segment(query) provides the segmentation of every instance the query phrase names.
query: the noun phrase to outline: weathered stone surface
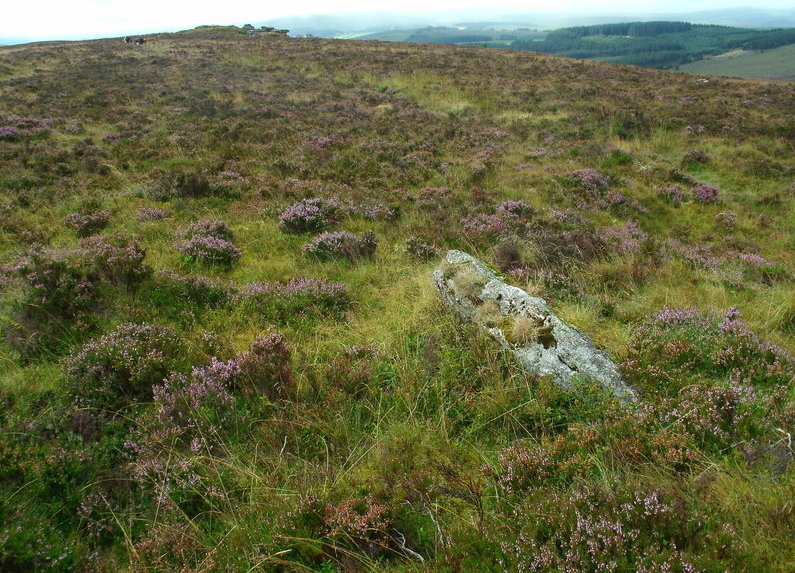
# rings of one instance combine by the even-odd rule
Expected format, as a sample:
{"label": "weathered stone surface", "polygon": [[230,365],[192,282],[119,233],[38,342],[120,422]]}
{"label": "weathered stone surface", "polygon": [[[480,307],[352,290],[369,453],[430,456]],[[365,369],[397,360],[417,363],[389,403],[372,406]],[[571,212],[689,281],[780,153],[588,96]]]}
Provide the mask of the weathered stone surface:
{"label": "weathered stone surface", "polygon": [[537,376],[548,376],[562,387],[570,388],[574,378],[578,376],[595,380],[623,401],[635,401],[636,394],[622,379],[617,367],[605,352],[597,348],[587,336],[565,323],[552,312],[543,299],[531,296],[521,289],[505,284],[482,262],[464,252],[452,250],[447,253],[445,264],[433,273],[433,279],[445,303],[461,317],[477,323],[485,330],[504,348],[512,352],[522,368]]}

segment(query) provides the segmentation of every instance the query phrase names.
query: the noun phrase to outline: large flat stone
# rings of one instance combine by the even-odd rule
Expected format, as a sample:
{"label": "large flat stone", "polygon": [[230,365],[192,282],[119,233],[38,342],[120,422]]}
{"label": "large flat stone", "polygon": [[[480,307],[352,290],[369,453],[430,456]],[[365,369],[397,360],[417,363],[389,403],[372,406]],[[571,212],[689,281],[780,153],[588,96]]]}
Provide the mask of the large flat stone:
{"label": "large flat stone", "polygon": [[[636,401],[636,393],[623,380],[615,363],[584,334],[564,322],[552,312],[543,299],[531,296],[522,289],[505,284],[482,262],[464,252],[452,250],[447,253],[444,266],[434,272],[433,279],[445,303],[461,317],[477,323],[504,348],[512,353],[521,367],[533,375],[550,377],[556,384],[570,389],[576,376],[591,379],[623,401]],[[531,338],[518,340],[511,336],[510,325],[517,321],[531,325]]]}

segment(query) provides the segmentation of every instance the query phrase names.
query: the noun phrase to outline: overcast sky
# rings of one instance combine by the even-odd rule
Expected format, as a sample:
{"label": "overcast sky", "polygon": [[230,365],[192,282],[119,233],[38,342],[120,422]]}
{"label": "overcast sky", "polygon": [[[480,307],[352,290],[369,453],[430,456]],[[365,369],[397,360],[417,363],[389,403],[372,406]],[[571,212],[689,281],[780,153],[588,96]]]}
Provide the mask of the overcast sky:
{"label": "overcast sky", "polygon": [[640,3],[636,0],[557,0],[553,3],[536,0],[411,0],[376,5],[370,0],[296,0],[289,2],[272,3],[267,0],[223,0],[211,2],[192,0],[4,0],[0,15],[0,38],[55,39],[74,39],[108,37],[127,34],[186,29],[205,24],[234,24],[255,23],[282,16],[351,12],[371,12],[375,10],[404,13],[453,12],[486,8],[502,13],[514,11],[576,14],[682,12],[752,5],[756,8],[789,9],[793,4],[793,0],[762,0],[758,2],[723,0],[654,0]]}

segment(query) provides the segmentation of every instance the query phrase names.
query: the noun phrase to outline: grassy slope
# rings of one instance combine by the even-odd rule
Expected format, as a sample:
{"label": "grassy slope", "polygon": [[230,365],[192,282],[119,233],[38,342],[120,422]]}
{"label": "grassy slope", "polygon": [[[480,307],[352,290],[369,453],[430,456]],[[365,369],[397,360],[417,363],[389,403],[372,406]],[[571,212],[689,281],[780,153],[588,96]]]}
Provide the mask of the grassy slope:
{"label": "grassy slope", "polygon": [[[698,360],[679,363],[676,344],[643,354],[641,325],[665,307],[696,308],[707,314],[738,306],[750,328],[791,353],[795,348],[793,163],[795,89],[792,85],[717,79],[705,84],[690,76],[524,53],[459,48],[246,36],[229,28],[154,36],[140,49],[114,40],[0,48],[0,124],[19,126],[20,139],[0,142],[0,264],[12,264],[38,243],[59,251],[77,248],[77,236],[63,224],[66,214],[97,205],[113,211],[106,234],[133,233],[147,250],[146,264],[231,284],[317,276],[346,283],[356,304],[343,320],[263,316],[238,303],[203,307],[164,293],[154,277],[131,290],[105,283],[93,330],[53,317],[66,338],[35,356],[8,336],[0,348],[3,550],[5,567],[100,570],[456,570],[514,569],[545,553],[534,546],[569,547],[584,570],[615,560],[624,571],[659,560],[711,570],[786,570],[794,555],[793,470],[773,471],[770,460],[789,460],[781,432],[791,432],[792,383],[759,382],[759,402],[713,404],[720,392],[693,398],[691,388],[722,388],[728,375],[702,370]],[[59,362],[87,339],[131,319],[177,328],[198,364],[243,352],[258,334],[274,329],[284,333],[293,351],[294,396],[237,396],[235,415],[222,423],[206,410],[196,412],[197,425],[164,442],[150,403],[112,414],[79,405]],[[485,339],[456,322],[439,306],[428,279],[435,262],[419,262],[405,252],[409,235],[443,248],[463,248],[497,265],[515,250],[513,280],[550,299],[556,311],[591,335],[618,360],[633,359],[663,372],[636,375],[646,406],[627,414],[585,387],[572,396],[523,375]],[[373,229],[380,244],[373,260],[318,262],[301,256],[301,245],[312,237],[282,234],[276,220],[285,207],[306,197],[337,197],[360,205],[377,201],[401,209],[397,221],[344,217],[337,227],[360,234]],[[243,258],[228,269],[194,266],[178,257],[175,233],[199,219],[223,219],[232,229]],[[182,172],[199,174],[217,190],[213,197],[156,199],[153,192]],[[3,330],[13,332],[25,307],[26,285],[7,270],[2,283]],[[699,182],[720,187],[719,203],[669,205],[660,191],[676,184],[686,193]],[[592,197],[565,174],[583,168],[601,169],[618,195]],[[668,411],[709,411],[739,407],[737,418],[709,422],[666,418]],[[604,521],[587,526],[601,548],[594,557],[585,547],[576,513],[586,508]],[[495,220],[495,206],[508,199],[524,202],[533,212]],[[633,246],[612,238],[632,221],[650,237]],[[147,224],[136,219],[141,207],[168,207],[172,218]],[[623,523],[631,535],[612,546],[605,540],[605,523]],[[657,513],[621,514],[643,500],[661,500]],[[345,353],[353,345],[376,345],[379,352],[359,359]],[[733,341],[717,339],[698,351],[707,356]],[[221,340],[220,349],[204,345],[205,332]],[[125,441],[146,445],[145,453],[132,453]],[[426,557],[422,566],[401,544]],[[464,224],[480,217],[482,230]],[[51,120],[35,125],[22,117]]]}
{"label": "grassy slope", "polygon": [[795,45],[789,45],[761,52],[734,52],[680,66],[681,71],[694,74],[775,80],[795,81]]}

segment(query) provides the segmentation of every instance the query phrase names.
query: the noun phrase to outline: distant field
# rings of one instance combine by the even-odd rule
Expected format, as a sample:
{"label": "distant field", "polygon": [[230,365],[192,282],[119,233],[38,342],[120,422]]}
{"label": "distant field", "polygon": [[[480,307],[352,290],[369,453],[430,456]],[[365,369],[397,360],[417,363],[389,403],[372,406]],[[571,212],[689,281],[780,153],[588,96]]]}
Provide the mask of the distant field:
{"label": "distant field", "polygon": [[680,66],[681,71],[694,74],[777,80],[795,81],[795,44],[784,46],[763,52],[739,51]]}

